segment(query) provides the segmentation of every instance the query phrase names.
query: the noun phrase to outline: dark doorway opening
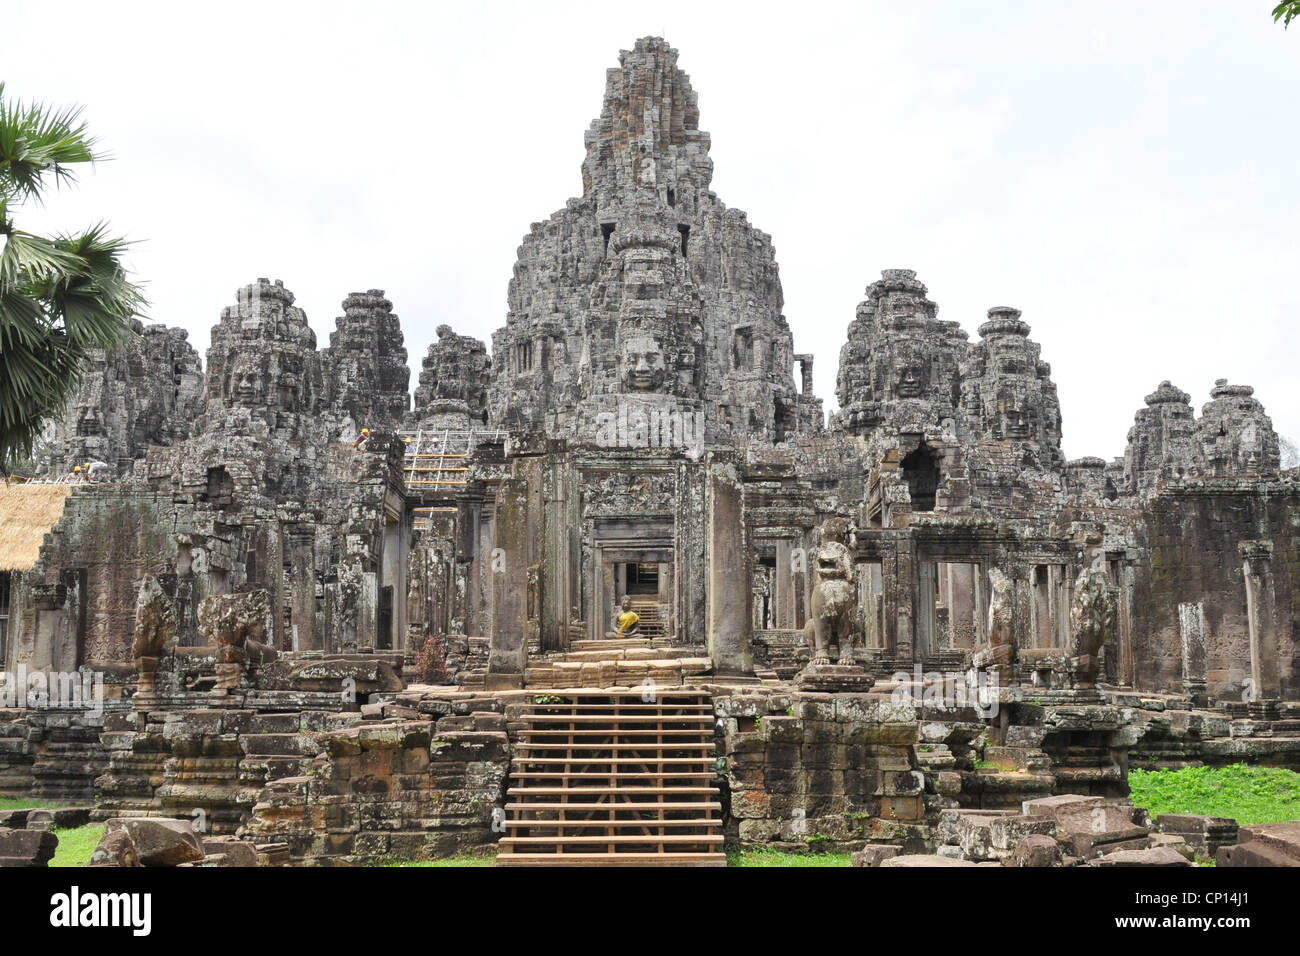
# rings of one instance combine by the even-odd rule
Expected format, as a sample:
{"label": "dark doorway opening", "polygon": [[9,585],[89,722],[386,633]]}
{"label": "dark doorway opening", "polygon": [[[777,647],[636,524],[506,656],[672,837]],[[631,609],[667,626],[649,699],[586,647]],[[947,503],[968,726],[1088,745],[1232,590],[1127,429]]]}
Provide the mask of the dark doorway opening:
{"label": "dark doorway opening", "polygon": [[377,649],[384,650],[393,649],[393,586],[386,586],[380,589],[378,611],[378,624]]}
{"label": "dark doorway opening", "polygon": [[654,563],[630,563],[627,568],[627,593],[638,595],[657,595],[659,587],[659,565]]}
{"label": "dark doorway opening", "polygon": [[913,511],[932,511],[935,507],[937,490],[940,478],[940,471],[934,451],[923,445],[905,457],[901,464],[903,476],[907,483]]}

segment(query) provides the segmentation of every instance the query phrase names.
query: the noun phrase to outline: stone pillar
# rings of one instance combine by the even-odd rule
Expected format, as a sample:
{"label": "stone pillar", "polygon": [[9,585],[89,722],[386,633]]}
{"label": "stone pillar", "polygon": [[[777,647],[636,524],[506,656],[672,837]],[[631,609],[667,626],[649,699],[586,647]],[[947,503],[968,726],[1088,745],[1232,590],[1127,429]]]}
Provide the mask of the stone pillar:
{"label": "stone pillar", "polygon": [[562,456],[547,461],[543,477],[543,519],[544,553],[541,572],[540,648],[549,651],[563,650],[568,647],[569,616],[572,600],[570,589],[570,563],[573,558],[570,547],[569,474]]}
{"label": "stone pillar", "polygon": [[753,672],[751,636],[752,555],[744,511],[742,483],[734,463],[715,461],[709,465],[707,484],[707,555],[708,559],[707,642],[715,674],[747,675]]}
{"label": "stone pillar", "polygon": [[787,630],[795,628],[794,608],[795,574],[792,562],[793,548],[790,539],[779,539],[776,543],[776,556],[774,598],[775,607],[774,628]]}
{"label": "stone pillar", "polygon": [[1204,606],[1201,602],[1180,604],[1178,608],[1181,634],[1184,690],[1196,708],[1207,706],[1207,662]]}
{"label": "stone pillar", "polygon": [[490,557],[492,604],[492,628],[485,688],[490,690],[522,688],[527,659],[527,628],[528,569],[532,564],[529,545],[532,530],[529,478],[516,475],[502,480],[498,488],[495,509],[493,547]]}
{"label": "stone pillar", "polygon": [[1275,624],[1275,606],[1272,568],[1272,542],[1262,541],[1240,541],[1239,550],[1242,557],[1245,582],[1251,667],[1251,673],[1256,699],[1275,699],[1281,696],[1277,632]]}
{"label": "stone pillar", "polygon": [[935,564],[928,560],[917,562],[916,643],[915,658],[922,661],[937,651],[935,617],[936,598],[935,589]]}
{"label": "stone pillar", "polygon": [[910,540],[900,539],[892,561],[886,562],[891,572],[885,583],[887,630],[891,639],[887,644],[891,655],[899,658],[910,665],[918,660],[915,648],[915,603],[914,583],[916,579],[914,552]]}

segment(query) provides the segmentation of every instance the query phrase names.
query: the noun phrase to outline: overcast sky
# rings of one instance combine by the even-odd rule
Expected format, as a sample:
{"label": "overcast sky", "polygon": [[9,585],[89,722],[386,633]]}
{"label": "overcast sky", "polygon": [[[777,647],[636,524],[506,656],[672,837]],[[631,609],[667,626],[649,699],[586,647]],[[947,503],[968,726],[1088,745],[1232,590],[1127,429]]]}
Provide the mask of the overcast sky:
{"label": "overcast sky", "polygon": [[774,239],[796,351],[816,353],[816,390],[832,408],[838,353],[865,287],[886,267],[915,268],[945,317],[974,332],[993,304],[1020,307],[1061,391],[1066,455],[1121,455],[1135,409],[1163,378],[1190,392],[1198,413],[1216,377],[1254,385],[1280,433],[1300,438],[1296,379],[1300,124],[1300,23],[1287,32],[1268,15],[1273,0],[863,3],[604,3],[578,4],[156,4],[60,2],[6,7],[0,39],[0,73],[8,95],[83,104],[92,130],[114,156],[40,209],[19,211],[19,227],[75,229],[102,218],[138,243],[131,264],[147,287],[153,320],[186,328],[199,351],[237,288],[261,275],[284,280],[325,346],[346,293],[383,287],[403,322],[414,387],[420,361],[441,322],[485,340],[505,321],[507,285],[521,237],[581,190],[582,134],[601,106],[605,70],[641,35],[665,35],[698,93],[702,127],[712,133],[716,193]]}

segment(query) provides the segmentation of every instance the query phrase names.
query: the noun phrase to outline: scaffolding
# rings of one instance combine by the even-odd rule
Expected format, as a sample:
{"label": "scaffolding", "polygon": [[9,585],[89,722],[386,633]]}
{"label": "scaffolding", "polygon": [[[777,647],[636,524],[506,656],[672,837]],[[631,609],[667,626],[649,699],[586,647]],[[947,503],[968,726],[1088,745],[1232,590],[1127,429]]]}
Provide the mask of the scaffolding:
{"label": "scaffolding", "polygon": [[[500,441],[500,431],[493,429],[419,429],[400,433],[406,446],[403,468],[408,493],[414,498],[449,498],[469,482],[469,459],[475,446],[482,441]],[[439,512],[455,511],[446,507],[418,507],[414,509],[415,527],[419,530],[427,529],[432,515]]]}

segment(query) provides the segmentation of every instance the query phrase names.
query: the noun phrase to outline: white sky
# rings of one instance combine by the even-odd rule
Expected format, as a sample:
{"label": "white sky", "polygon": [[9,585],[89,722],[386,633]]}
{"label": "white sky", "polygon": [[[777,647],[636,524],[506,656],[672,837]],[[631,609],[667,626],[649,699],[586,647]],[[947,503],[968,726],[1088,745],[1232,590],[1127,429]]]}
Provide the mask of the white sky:
{"label": "white sky", "polygon": [[1300,438],[1296,388],[1300,122],[1300,31],[1272,23],[1272,0],[880,3],[654,3],[578,4],[156,4],[62,2],[7,7],[0,36],[0,74],[9,95],[84,105],[92,130],[114,156],[39,210],[19,210],[19,227],[76,229],[103,218],[139,243],[131,260],[152,301],[151,319],[186,328],[199,351],[237,288],[261,275],[285,281],[325,345],[346,293],[383,287],[403,322],[414,387],[420,361],[440,322],[486,340],[505,321],[507,284],[522,235],[581,190],[582,134],[601,106],[605,70],[641,35],[665,35],[699,94],[702,127],[713,134],[714,191],[774,239],[796,351],[816,353],[816,390],[832,408],[839,348],[865,288],[886,267],[914,267],[946,317],[974,333],[990,305],[1021,307],[1060,388],[1067,456],[1118,456],[1142,397],[1167,377],[1203,404],[1216,377],[1253,384],[1281,433]]}

